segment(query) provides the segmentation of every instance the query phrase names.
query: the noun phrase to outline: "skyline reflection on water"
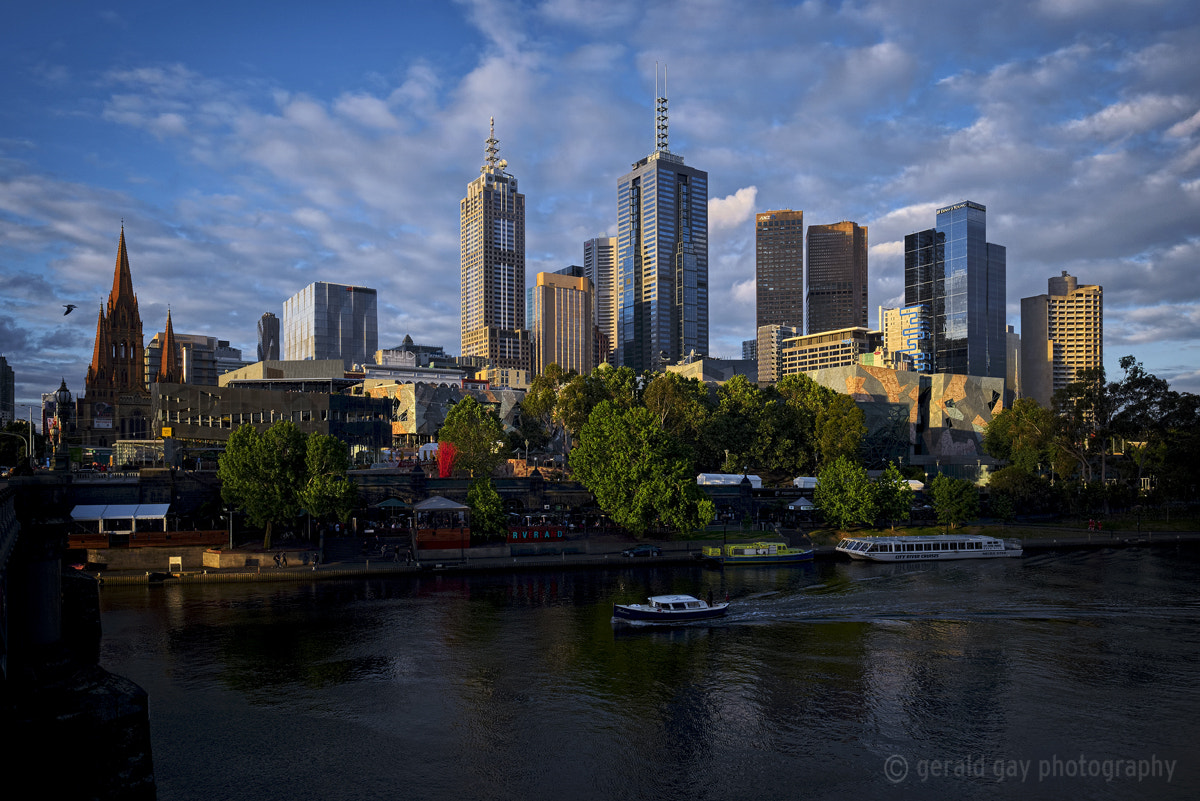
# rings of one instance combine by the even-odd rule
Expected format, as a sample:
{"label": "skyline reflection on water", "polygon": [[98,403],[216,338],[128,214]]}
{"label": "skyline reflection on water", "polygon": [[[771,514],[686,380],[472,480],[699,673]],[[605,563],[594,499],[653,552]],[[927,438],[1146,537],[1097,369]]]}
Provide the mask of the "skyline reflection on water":
{"label": "skyline reflection on water", "polygon": [[[782,568],[631,567],[613,571],[573,570],[285,584],[236,584],[104,588],[102,665],[141,684],[150,695],[153,753],[160,798],[348,798],[488,799],[635,798],[660,799],[1196,797],[1200,783],[1190,758],[1200,728],[1195,659],[1200,647],[1200,553],[1126,550],[1035,555],[1017,560],[890,565],[832,562]],[[705,593],[734,601],[726,619],[669,627],[612,623],[610,605],[664,592]],[[1130,765],[1158,770],[1137,780],[1114,775]]]}

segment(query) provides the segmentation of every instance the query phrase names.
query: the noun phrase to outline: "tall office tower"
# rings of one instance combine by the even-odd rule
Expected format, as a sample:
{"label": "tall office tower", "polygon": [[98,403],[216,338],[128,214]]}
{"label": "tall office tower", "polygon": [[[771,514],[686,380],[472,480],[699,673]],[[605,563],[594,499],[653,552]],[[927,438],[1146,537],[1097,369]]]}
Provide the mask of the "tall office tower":
{"label": "tall office tower", "polygon": [[802,334],[804,325],[804,235],[803,212],[789,209],[756,213],[756,330],[768,325],[782,325],[796,327]]}
{"label": "tall office tower", "polygon": [[879,308],[880,328],[883,334],[883,346],[895,369],[910,369],[924,373],[931,372],[932,354],[930,343],[930,326],[925,307],[919,305],[902,308]]}
{"label": "tall office tower", "polygon": [[797,326],[769,324],[759,327],[756,347],[757,359],[757,380],[760,385],[776,383],[782,376],[783,341],[802,335],[801,329]]}
{"label": "tall office tower", "polygon": [[746,360],[757,361],[758,357],[758,339],[742,340],[742,360]]}
{"label": "tall office tower", "polygon": [[494,121],[492,117],[490,134],[485,144],[485,162],[478,177],[469,184],[466,197],[460,202],[460,244],[461,356],[486,358],[491,367],[529,370],[529,340],[526,320],[525,271],[525,196],[519,192],[517,178],[506,172],[507,162],[498,158],[498,142],[494,135]]}
{"label": "tall office tower", "polygon": [[257,361],[275,361],[280,359],[280,321],[272,312],[266,312],[260,318],[257,325],[258,342],[257,351]]}
{"label": "tall office tower", "polygon": [[314,282],[284,302],[282,321],[284,360],[314,360],[341,359],[347,371],[357,364],[370,364],[378,347],[377,316],[377,290],[370,288],[322,282]]}
{"label": "tall office tower", "polygon": [[619,311],[616,364],[639,371],[659,370],[693,352],[707,355],[709,342],[707,186],[708,173],[685,165],[683,157],[670,153],[667,128],[667,98],[657,97],[655,151],[632,165],[632,170],[618,180],[617,290]]}
{"label": "tall office tower", "polygon": [[600,237],[584,241],[584,275],[592,281],[594,291],[595,319],[597,327],[610,346],[617,341],[618,297],[616,290],[617,237]]}
{"label": "tall office tower", "polygon": [[1008,325],[1006,329],[1006,352],[1007,364],[1005,385],[1006,389],[1005,408],[1010,408],[1015,399],[1023,396],[1021,357],[1021,336],[1016,331],[1014,326]]}
{"label": "tall office tower", "polygon": [[531,333],[534,372],[540,374],[551,364],[557,364],[566,371],[573,370],[582,375],[589,373],[594,366],[595,338],[593,286],[590,278],[566,274],[541,272],[537,274],[533,295],[534,322]]}
{"label": "tall office tower", "polygon": [[6,425],[13,422],[15,418],[15,373],[4,356],[0,355],[0,425]]}
{"label": "tall office tower", "polygon": [[1021,394],[1049,408],[1054,393],[1072,383],[1081,371],[1103,366],[1103,288],[1097,285],[1080,285],[1076,278],[1063,271],[1061,277],[1053,277],[1048,280],[1048,294],[1021,299]]}
{"label": "tall office tower", "polygon": [[867,286],[867,228],[850,221],[844,221],[834,224],[809,226],[807,233],[806,286],[806,324],[809,334],[845,328],[868,326]]}
{"label": "tall office tower", "polygon": [[937,227],[905,236],[905,294],[907,306],[925,305],[929,316],[933,372],[1004,378],[1006,371],[1005,300],[1006,248],[986,242],[986,208],[969,200],[937,210]]}

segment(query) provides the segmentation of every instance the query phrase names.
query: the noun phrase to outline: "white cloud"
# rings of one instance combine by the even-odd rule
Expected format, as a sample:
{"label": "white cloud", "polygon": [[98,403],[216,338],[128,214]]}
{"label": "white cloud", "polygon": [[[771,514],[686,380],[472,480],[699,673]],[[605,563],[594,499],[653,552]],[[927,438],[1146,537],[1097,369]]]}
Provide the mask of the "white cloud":
{"label": "white cloud", "polygon": [[709,198],[708,205],[709,227],[711,231],[740,226],[753,218],[756,211],[757,187],[750,186],[739,189],[731,195],[721,198]]}
{"label": "white cloud", "polygon": [[1114,139],[1151,130],[1170,120],[1177,119],[1191,105],[1186,97],[1178,96],[1163,96],[1150,94],[1113,104],[1085,118],[1071,121],[1065,127],[1072,134],[1109,139]]}

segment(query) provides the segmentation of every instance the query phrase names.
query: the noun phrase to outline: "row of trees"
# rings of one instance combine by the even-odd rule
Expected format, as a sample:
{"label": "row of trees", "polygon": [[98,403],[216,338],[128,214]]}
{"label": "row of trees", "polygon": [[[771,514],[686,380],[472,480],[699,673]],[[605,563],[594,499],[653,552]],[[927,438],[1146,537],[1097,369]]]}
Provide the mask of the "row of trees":
{"label": "row of trees", "polygon": [[246,424],[233,431],[219,460],[222,500],[245,512],[251,523],[264,529],[264,548],[270,548],[274,526],[291,525],[305,512],[314,519],[347,521],[357,502],[357,489],[347,476],[350,460],[346,444],[333,436],[318,434],[305,434],[289,421],[279,421],[260,434],[252,425]]}
{"label": "row of trees", "polygon": [[1085,371],[1054,397],[1052,408],[1047,409],[1029,398],[1018,399],[1013,406],[994,417],[985,434],[984,448],[990,455],[1009,464],[990,477],[991,510],[999,516],[1011,515],[1015,510],[1054,511],[1077,504],[1106,506],[1115,501],[1122,505],[1138,498],[1146,481],[1160,497],[1191,501],[1200,482],[1200,396],[1172,391],[1166,381],[1147,373],[1131,355],[1119,360],[1124,373],[1117,381],[1108,381],[1103,368]]}
{"label": "row of trees", "polygon": [[[881,521],[894,528],[897,521],[909,520],[915,493],[895,463],[890,463],[875,482],[870,481],[866,470],[860,463],[845,457],[840,457],[820,471],[813,499],[821,510],[826,522],[839,529],[871,525]],[[941,525],[953,528],[977,517],[979,513],[979,495],[974,483],[938,474],[929,488],[937,519]]]}

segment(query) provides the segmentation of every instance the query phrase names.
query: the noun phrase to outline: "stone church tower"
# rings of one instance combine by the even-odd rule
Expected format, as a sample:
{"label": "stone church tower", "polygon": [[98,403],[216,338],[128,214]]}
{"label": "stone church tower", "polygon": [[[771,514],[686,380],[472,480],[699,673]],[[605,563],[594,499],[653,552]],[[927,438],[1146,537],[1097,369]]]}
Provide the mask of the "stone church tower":
{"label": "stone church tower", "polygon": [[150,409],[149,395],[144,382],[145,370],[142,324],[133,287],[122,224],[112,286],[106,309],[102,309],[98,315],[96,338],[92,360],[85,381],[85,397],[80,401],[79,418],[85,446],[110,447],[116,439],[147,439],[150,435],[149,415]]}

